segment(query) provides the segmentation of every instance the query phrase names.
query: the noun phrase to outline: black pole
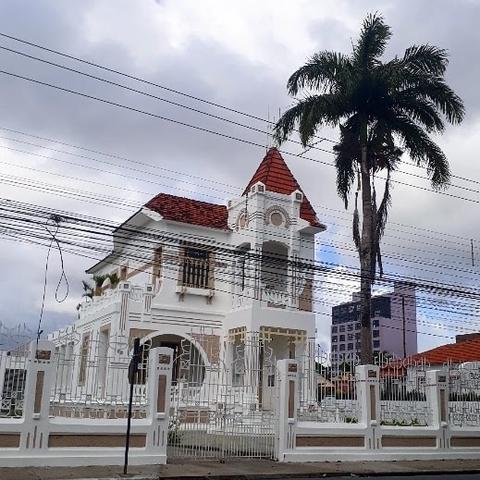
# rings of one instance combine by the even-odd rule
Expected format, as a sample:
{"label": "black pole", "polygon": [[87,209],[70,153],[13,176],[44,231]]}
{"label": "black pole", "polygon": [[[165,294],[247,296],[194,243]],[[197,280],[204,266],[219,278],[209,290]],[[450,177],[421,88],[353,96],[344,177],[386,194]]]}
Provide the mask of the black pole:
{"label": "black pole", "polygon": [[127,426],[125,446],[124,468],[123,472],[125,476],[128,471],[128,462],[129,448],[130,438],[131,422],[132,412],[133,396],[133,392],[135,381],[135,377],[137,373],[138,369],[139,360],[140,344],[140,339],[135,337],[134,342],[133,355],[129,365],[128,374],[128,378],[130,386],[129,393],[129,400],[127,420]]}
{"label": "black pole", "polygon": [[406,358],[406,327],[405,308],[405,302],[404,295],[402,295],[402,315],[403,319],[402,324],[403,347],[403,358]]}
{"label": "black pole", "polygon": [[470,240],[471,246],[471,259],[472,267],[476,266],[475,265],[474,245],[474,240],[472,239]]}

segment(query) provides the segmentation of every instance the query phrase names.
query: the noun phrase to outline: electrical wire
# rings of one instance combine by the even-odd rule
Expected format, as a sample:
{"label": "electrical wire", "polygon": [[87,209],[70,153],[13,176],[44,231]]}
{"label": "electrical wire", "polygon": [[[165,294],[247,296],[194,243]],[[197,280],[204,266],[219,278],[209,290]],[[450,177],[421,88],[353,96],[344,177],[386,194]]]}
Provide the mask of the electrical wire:
{"label": "electrical wire", "polygon": [[[4,70],[0,70],[1,74],[68,93],[130,111],[145,115],[160,120],[196,130],[201,132],[210,134],[249,145],[264,148],[262,144],[222,132],[215,131],[208,128],[177,120],[138,108],[126,105],[118,102],[57,85],[36,79]],[[480,204],[480,200],[461,196],[442,191],[403,182],[392,178],[391,182],[401,185],[458,199],[476,204]],[[287,155],[309,160],[316,163],[329,166],[334,167],[333,163],[327,162],[314,158],[296,154],[279,148],[279,152]],[[387,180],[381,176],[377,176],[378,179]]]}

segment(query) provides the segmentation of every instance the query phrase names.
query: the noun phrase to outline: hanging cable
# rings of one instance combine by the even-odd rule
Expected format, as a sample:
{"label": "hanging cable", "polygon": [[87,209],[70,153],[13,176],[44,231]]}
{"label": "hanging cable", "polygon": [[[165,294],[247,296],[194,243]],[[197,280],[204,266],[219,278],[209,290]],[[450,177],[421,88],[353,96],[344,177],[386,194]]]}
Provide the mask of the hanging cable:
{"label": "hanging cable", "polygon": [[[43,314],[44,316],[46,295],[48,283],[48,273],[50,256],[52,248],[55,243],[59,251],[61,266],[61,274],[55,290],[55,300],[59,303],[63,303],[68,297],[70,288],[67,276],[66,275],[64,267],[64,262],[62,249],[56,236],[58,232],[60,223],[63,219],[58,215],[52,214],[44,226],[45,230],[50,234],[51,238],[47,251],[44,270],[44,276],[42,298],[41,306],[36,337],[36,343],[37,349],[40,337],[43,332],[42,328]],[[66,287],[65,294],[60,300],[59,295],[59,291],[62,281],[64,279]],[[49,227],[49,222],[53,222],[54,232]]]}

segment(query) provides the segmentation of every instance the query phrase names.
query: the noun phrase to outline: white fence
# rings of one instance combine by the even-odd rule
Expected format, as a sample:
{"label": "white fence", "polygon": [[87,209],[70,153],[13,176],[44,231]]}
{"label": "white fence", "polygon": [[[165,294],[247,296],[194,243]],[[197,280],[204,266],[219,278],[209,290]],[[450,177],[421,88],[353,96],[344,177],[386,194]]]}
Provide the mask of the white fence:
{"label": "white fence", "polygon": [[[301,364],[294,360],[280,360],[278,367],[280,373],[279,412],[280,435],[278,449],[278,460],[286,462],[368,460],[478,458],[480,450],[479,370],[477,364],[434,370],[425,365],[405,366],[397,370],[373,365],[355,366],[355,401],[351,416],[356,415],[355,421],[345,421],[346,416],[338,415],[325,423],[325,415],[306,415],[301,398],[302,384]],[[320,412],[326,408],[321,397],[309,407]],[[332,405],[339,411],[346,406],[345,399],[332,399]]]}
{"label": "white fence", "polygon": [[[0,384],[2,388],[2,414],[0,418],[0,465],[5,466],[59,466],[100,465],[104,464],[117,465],[123,464],[126,426],[126,398],[120,391],[117,397],[95,397],[88,393],[72,391],[63,388],[70,383],[65,381],[63,365],[55,355],[54,345],[49,341],[31,342],[27,351],[2,356]],[[130,464],[157,464],[166,463],[166,450],[168,434],[168,418],[173,350],[161,347],[152,349],[149,354],[148,379],[147,386],[137,393],[134,407],[143,413],[134,415],[132,422],[130,446]],[[123,378],[115,379],[122,391],[128,374],[125,369]],[[83,382],[88,385],[87,372]]]}
{"label": "white fence", "polygon": [[[220,362],[216,365],[207,365],[192,353],[187,358],[183,352],[174,361],[182,370],[171,387],[173,350],[162,347],[144,351],[142,367],[135,380],[130,463],[134,464],[165,463],[168,455],[207,457],[221,459],[237,456],[260,456],[286,461],[343,461],[347,460],[477,458],[480,453],[480,370],[478,364],[451,365],[435,370],[428,365],[391,362],[381,365],[358,366],[353,360],[332,372],[329,364],[308,353],[297,360],[282,360],[268,367],[252,364],[251,358],[267,357],[263,344],[255,341],[246,350],[250,356],[240,355],[228,369]],[[76,359],[55,348],[51,342],[41,341],[1,356],[0,366],[0,464],[7,466],[122,464],[123,460],[128,399],[128,343],[122,348],[103,349],[101,355]],[[232,382],[238,376],[243,379],[239,384]]]}

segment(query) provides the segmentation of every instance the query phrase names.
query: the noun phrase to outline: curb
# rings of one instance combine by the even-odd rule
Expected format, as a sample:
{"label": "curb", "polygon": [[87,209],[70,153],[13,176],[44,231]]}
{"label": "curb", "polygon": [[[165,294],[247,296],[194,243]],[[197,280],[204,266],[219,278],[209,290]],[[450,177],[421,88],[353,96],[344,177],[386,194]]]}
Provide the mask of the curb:
{"label": "curb", "polygon": [[424,476],[429,475],[431,476],[456,474],[469,475],[480,474],[480,469],[472,470],[467,470],[453,469],[451,470],[426,470],[410,471],[388,472],[365,472],[359,473],[337,472],[316,472],[294,473],[276,473],[272,474],[268,473],[263,474],[217,475],[179,476],[140,477],[132,476],[131,480],[150,480],[154,479],[163,480],[268,480],[291,479],[305,479],[337,477],[391,477]]}

